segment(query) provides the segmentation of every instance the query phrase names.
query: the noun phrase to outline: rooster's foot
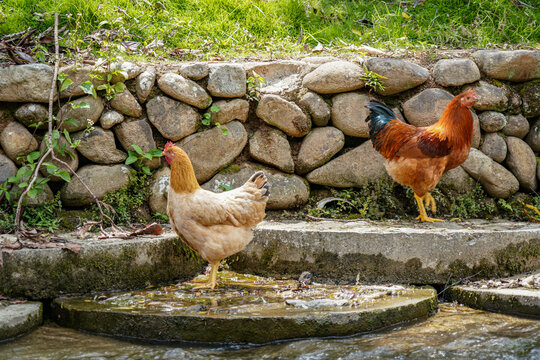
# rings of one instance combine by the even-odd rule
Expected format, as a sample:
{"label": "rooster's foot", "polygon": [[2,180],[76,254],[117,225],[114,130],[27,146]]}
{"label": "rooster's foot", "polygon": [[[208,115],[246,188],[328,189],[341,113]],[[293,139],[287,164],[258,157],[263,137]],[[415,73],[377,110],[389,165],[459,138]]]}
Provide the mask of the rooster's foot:
{"label": "rooster's foot", "polygon": [[419,220],[423,222],[444,222],[444,220],[435,218],[432,218],[426,215],[426,216],[419,215],[415,220]]}

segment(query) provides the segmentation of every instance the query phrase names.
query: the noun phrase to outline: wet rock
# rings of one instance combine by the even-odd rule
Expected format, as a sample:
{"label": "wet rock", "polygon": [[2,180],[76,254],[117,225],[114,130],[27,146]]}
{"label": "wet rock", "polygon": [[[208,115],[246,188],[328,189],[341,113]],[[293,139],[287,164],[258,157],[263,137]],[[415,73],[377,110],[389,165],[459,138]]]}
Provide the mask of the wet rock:
{"label": "wet rock", "polygon": [[114,98],[110,101],[110,105],[115,109],[124,114],[131,117],[140,117],[142,114],[142,108],[135,97],[131,93],[126,87],[122,93],[117,93]]}
{"label": "wet rock", "polygon": [[156,77],[156,71],[154,67],[150,66],[143,72],[139,75],[137,77],[135,84],[136,93],[138,100],[142,103],[146,102],[147,99],[150,94],[155,83]]}
{"label": "wet rock", "polygon": [[[50,66],[43,64],[28,64],[22,65],[10,66],[6,68],[0,68],[0,101],[9,102],[35,102],[48,103],[52,80],[53,80],[53,70]],[[55,90],[55,99],[57,94]]]}
{"label": "wet rock", "polygon": [[538,119],[532,126],[526,139],[527,144],[531,147],[532,150],[536,152],[540,152],[540,119]]}
{"label": "wet rock", "polygon": [[297,165],[297,171],[300,175],[306,173],[326,163],[337,153],[344,147],[345,139],[343,132],[333,127],[327,127],[315,128],[304,138],[298,154]]}
{"label": "wet rock", "polygon": [[242,99],[235,99],[231,100],[219,100],[213,103],[213,105],[218,106],[220,110],[212,116],[212,123],[226,124],[234,120],[238,120],[244,122],[247,120],[249,112],[249,101]]}
{"label": "wet rock", "polygon": [[332,124],[346,135],[367,138],[369,137],[369,131],[368,124],[365,120],[369,114],[369,110],[365,106],[370,100],[369,96],[364,93],[351,92],[349,93],[339,94],[333,97],[332,102],[333,103],[331,112],[332,120]]}
{"label": "wet rock", "polygon": [[491,111],[486,111],[480,113],[479,117],[481,129],[486,132],[491,133],[496,132],[502,130],[506,126],[507,122],[505,115],[499,112]]}
{"label": "wet rock", "polygon": [[540,78],[540,52],[527,50],[506,51],[488,50],[482,50],[475,52],[472,56],[482,71],[488,76],[497,79],[514,81],[515,82],[523,82],[533,79]]}
{"label": "wet rock", "polygon": [[[123,122],[114,127],[114,131],[116,136],[126,151],[133,150],[132,144],[138,145],[145,153],[157,147],[152,135],[152,130],[149,123],[146,119],[134,120],[136,121]],[[143,164],[151,169],[159,167],[161,162],[159,158],[155,158],[152,160],[145,160]]]}
{"label": "wet rock", "polygon": [[[88,125],[88,121],[92,121],[92,123],[96,123],[100,116],[104,108],[103,100],[99,97],[95,98],[90,95],[72,101],[73,106],[68,103],[62,107],[57,116],[64,121],[62,125],[62,129],[65,129],[69,132],[73,132],[85,129]],[[68,122],[68,118],[74,121],[74,123]],[[81,106],[84,102],[87,106]]]}
{"label": "wet rock", "polygon": [[14,114],[16,119],[27,127],[29,127],[35,124],[42,123],[38,128],[43,129],[47,128],[48,120],[48,109],[44,106],[40,104],[34,103],[29,103],[23,105],[16,110]]}
{"label": "wet rock", "polygon": [[474,88],[480,100],[474,105],[474,109],[483,111],[486,110],[503,111],[507,109],[508,105],[508,99],[505,93],[504,89],[498,87],[490,84],[484,81],[480,81],[476,87]]}
{"label": "wet rock", "polygon": [[116,111],[110,110],[112,111],[107,111],[102,114],[100,118],[100,123],[102,128],[107,130],[108,129],[109,129],[115,125],[120,123],[124,121],[124,116],[120,113]]}
{"label": "wet rock", "polygon": [[529,131],[530,125],[526,118],[521,115],[512,115],[508,116],[506,125],[503,129],[503,133],[508,136],[514,136],[519,138],[523,138],[527,135]]}
{"label": "wet rock", "polygon": [[331,94],[355,90],[364,86],[364,82],[361,78],[364,72],[362,68],[355,63],[343,61],[336,61],[323,64],[316,69],[305,76],[302,82],[303,86],[315,92],[323,94]]}
{"label": "wet rock", "polygon": [[375,89],[375,92],[382,95],[393,95],[415,87],[424,83],[429,77],[429,71],[426,69],[416,64],[398,59],[386,58],[370,58],[365,63],[368,70],[387,78],[385,79],[380,79],[385,88],[383,90]]}
{"label": "wet rock", "polygon": [[189,136],[180,141],[177,145],[183,149],[188,155],[192,163],[197,179],[200,183],[206,181],[230,163],[239,155],[246,144],[248,139],[246,131],[241,123],[236,120],[220,127],[228,130],[228,134],[224,135],[220,129],[215,127],[211,129],[195,134]]}
{"label": "wet rock", "polygon": [[60,93],[60,98],[76,97],[85,95],[84,91],[80,86],[83,82],[90,81],[96,90],[98,86],[106,84],[106,72],[104,68],[92,66],[81,66],[77,65],[71,65],[60,68],[60,73],[66,74],[66,75],[73,83]]}
{"label": "wet rock", "polygon": [[492,159],[499,163],[503,162],[505,160],[507,153],[507,147],[506,142],[502,136],[496,133],[488,133],[483,136],[483,142],[480,148],[481,151]]}
{"label": "wet rock", "polygon": [[508,149],[508,154],[506,160],[506,164],[518,180],[522,189],[527,192],[533,191],[537,189],[536,166],[536,158],[531,148],[522,140],[516,137],[508,136],[506,140]]}
{"label": "wet rock", "polygon": [[185,78],[180,75],[172,73],[167,73],[158,78],[158,86],[164,93],[176,99],[184,102],[190,105],[192,105],[200,109],[205,109],[211,104],[212,100],[209,94],[199,85],[193,81]]}
{"label": "wet rock", "polygon": [[263,95],[257,107],[256,113],[258,117],[268,124],[276,127],[282,130],[288,135],[294,137],[301,137],[306,135],[311,128],[311,123],[309,119],[296,104],[283,99],[281,97],[274,95]]}
{"label": "wet rock", "polygon": [[288,299],[284,302],[288,305],[304,309],[317,309],[321,308],[339,306],[337,307],[349,306],[349,301],[342,299],[316,299],[308,301],[299,299]]}
{"label": "wet rock", "polygon": [[331,116],[331,111],[330,106],[326,103],[322,97],[313,92],[309,91],[303,95],[299,101],[299,104],[306,108],[308,112],[311,116],[312,121],[315,126],[326,126]]}
{"label": "wet rock", "polygon": [[185,77],[189,78],[193,80],[199,80],[204,78],[209,75],[209,70],[210,72],[209,66],[205,63],[194,63],[190,64],[184,64],[180,67],[179,72]]}
{"label": "wet rock", "polygon": [[523,115],[528,118],[532,118],[540,115],[540,82],[536,81],[525,86],[522,91],[522,99],[523,103],[522,105],[523,111]]}
{"label": "wet rock", "polygon": [[465,194],[470,192],[474,190],[476,183],[470,175],[460,166],[450,170],[443,174],[437,186],[443,188],[455,191],[459,193]]}
{"label": "wet rock", "polygon": [[[45,162],[49,162],[52,163],[58,167],[60,171],[65,171],[69,174],[72,174],[70,170],[77,171],[79,164],[79,159],[76,149],[71,148],[70,144],[62,134],[58,140],[59,147],[64,147],[64,151],[65,155],[62,155],[58,150],[54,150],[55,156],[62,161],[55,160],[54,161],[50,155],[45,158]],[[41,174],[46,177],[50,178],[51,181],[64,181],[61,177],[50,174],[47,170],[47,166],[42,166],[40,169]],[[48,147],[48,138],[46,135],[39,147],[40,151],[45,152]],[[62,162],[66,163],[68,166],[62,164]]]}
{"label": "wet rock", "polygon": [[437,62],[434,67],[433,72],[435,82],[440,85],[445,87],[452,86],[459,86],[477,81],[480,79],[480,72],[476,64],[471,59],[442,59]]}
{"label": "wet rock", "polygon": [[404,114],[409,123],[415,126],[419,127],[432,125],[439,120],[447,106],[454,97],[452,94],[444,90],[436,88],[428,88],[405,102],[402,106]]}
{"label": "wet rock", "polygon": [[337,187],[361,187],[371,182],[383,180],[390,180],[385,168],[385,159],[374,149],[370,139],[363,144],[336,158],[307,174],[306,179],[310,182],[316,184]]}
{"label": "wet rock", "polygon": [[513,194],[519,190],[519,182],[513,174],[501,165],[494,161],[477,149],[472,148],[467,159],[461,166],[475,179],[480,182],[489,195],[496,198],[506,198]]}
{"label": "wet rock", "polygon": [[8,304],[5,307],[0,305],[0,341],[3,341],[7,339],[14,338],[20,335],[27,333],[41,325],[43,321],[43,310],[41,302],[22,302],[24,303]]}
{"label": "wet rock", "polygon": [[[107,192],[112,192],[117,191],[124,187],[128,186],[129,182],[129,176],[132,170],[128,165],[87,165],[80,168],[77,173],[82,180],[94,194],[98,199],[102,200]],[[94,200],[77,177],[73,177],[71,182],[65,184],[60,191],[62,203],[68,206],[85,206],[93,204]]]}
{"label": "wet rock", "polygon": [[241,186],[257,171],[262,170],[267,177],[270,188],[270,193],[268,202],[266,208],[271,210],[296,208],[305,205],[309,197],[309,187],[304,179],[298,176],[289,174],[285,174],[273,169],[258,164],[246,163],[239,167],[231,167],[232,169],[225,169],[224,173],[217,174],[209,181],[202,185],[203,188],[214,192],[221,192],[225,189],[220,185],[225,185],[234,188]]}
{"label": "wet rock", "polygon": [[95,126],[93,130],[89,132],[84,131],[78,132],[72,135],[72,138],[80,141],[77,151],[90,161],[100,164],[108,164],[121,163],[125,161],[127,157],[126,153],[116,148],[115,138],[113,132],[109,130],[105,130],[97,126]]}
{"label": "wet rock", "polygon": [[168,191],[169,184],[170,180],[170,167],[166,166],[156,171],[152,176],[150,183],[150,195],[148,201],[150,208],[153,213],[157,213],[166,214],[167,207]]}
{"label": "wet rock", "polygon": [[290,173],[294,173],[294,162],[292,157],[290,145],[285,134],[281,131],[277,129],[268,127],[260,127],[249,140],[249,151],[252,158],[261,162],[275,167],[285,172]]}
{"label": "wet rock", "polygon": [[291,60],[283,60],[279,61],[255,63],[244,64],[248,77],[254,76],[255,73],[262,77],[265,83],[261,90],[261,94],[270,94],[279,95],[292,100],[302,87],[302,79],[305,75],[313,70],[316,66],[301,61]]}
{"label": "wet rock", "polygon": [[17,172],[17,168],[14,162],[5,155],[0,154],[0,185],[10,177],[15,176]]}
{"label": "wet rock", "polygon": [[149,120],[165,138],[173,141],[177,141],[197,131],[200,124],[201,118],[200,114],[192,107],[183,103],[169,98],[165,96],[156,96],[147,103],[146,107]]}
{"label": "wet rock", "polygon": [[111,64],[110,68],[113,75],[112,80],[111,78],[111,83],[123,82],[134,78],[138,76],[142,72],[142,68],[136,64],[132,62],[126,61],[121,62],[115,62]]}
{"label": "wet rock", "polygon": [[236,64],[222,64],[211,66],[209,76],[207,88],[210,93],[214,96],[230,98],[237,97],[241,97],[245,95],[247,86],[246,79],[246,73],[242,65]]}
{"label": "wet rock", "polygon": [[29,131],[22,125],[17,122],[10,122],[0,134],[0,144],[8,157],[17,164],[21,164],[21,161],[17,160],[18,157],[23,157],[32,152],[38,149],[39,144]]}

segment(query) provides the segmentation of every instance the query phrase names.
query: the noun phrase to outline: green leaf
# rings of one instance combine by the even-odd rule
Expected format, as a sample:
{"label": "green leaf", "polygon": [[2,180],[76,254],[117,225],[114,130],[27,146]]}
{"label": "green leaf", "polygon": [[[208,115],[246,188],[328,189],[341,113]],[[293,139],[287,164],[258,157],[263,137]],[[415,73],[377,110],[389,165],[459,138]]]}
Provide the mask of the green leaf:
{"label": "green leaf", "polygon": [[27,193],[27,194],[30,198],[35,199],[38,194],[38,190],[35,188],[30,189]]}
{"label": "green leaf", "polygon": [[234,188],[230,186],[225,184],[220,184],[219,186],[221,187],[226,191],[234,190],[232,189]]}
{"label": "green leaf", "polygon": [[67,74],[63,73],[59,73],[58,75],[58,79],[62,84],[67,77]]}
{"label": "green leaf", "polygon": [[143,157],[149,160],[153,160],[151,159],[153,158],[151,154],[147,153],[143,155]]}
{"label": "green leaf", "polygon": [[147,175],[151,175],[151,173],[150,169],[146,166],[142,166],[142,168],[141,168],[143,172]]}
{"label": "green leaf", "polygon": [[149,154],[153,157],[161,157],[162,155],[162,151],[160,149],[154,148],[156,149],[152,149],[147,153]]}
{"label": "green leaf", "polygon": [[97,96],[94,86],[90,80],[84,82],[80,85],[79,86],[83,91],[85,93],[89,95],[92,95],[95,99]]}
{"label": "green leaf", "polygon": [[209,126],[211,124],[211,120],[207,118],[205,118],[201,120],[202,124],[206,126]]}
{"label": "green leaf", "polygon": [[135,156],[132,155],[128,156],[128,157],[125,162],[126,165],[129,165],[136,162],[139,159]]}
{"label": "green leaf", "polygon": [[136,144],[132,144],[132,148],[136,151],[136,153],[142,156],[146,155],[145,154],[143,150],[137,145]]}
{"label": "green leaf", "polygon": [[58,176],[64,180],[64,181],[69,182],[71,181],[71,178],[68,172],[64,171],[60,171],[57,173],[57,177]]}
{"label": "green leaf", "polygon": [[107,74],[107,82],[110,82],[112,78],[112,74],[108,73],[110,74]]}
{"label": "green leaf", "polygon": [[125,88],[125,84],[121,82],[117,82],[119,83],[116,83],[114,89],[115,87],[115,92],[117,93],[121,93],[123,92]]}
{"label": "green leaf", "polygon": [[82,109],[86,108],[90,108],[90,105],[88,103],[84,102],[80,102],[80,103],[76,105],[72,105],[73,110],[74,109],[77,109],[82,108]]}
{"label": "green leaf", "polygon": [[73,85],[73,81],[71,79],[67,78],[67,80],[66,78],[64,82],[63,80],[60,90],[60,92],[62,92],[68,88],[72,83]]}
{"label": "green leaf", "polygon": [[74,126],[78,126],[79,125],[78,122],[73,119],[68,119],[64,121],[64,123],[69,124]]}
{"label": "green leaf", "polygon": [[54,166],[52,167],[47,166],[49,167],[46,167],[47,172],[52,175],[56,175],[58,171],[58,167]]}
{"label": "green leaf", "polygon": [[28,185],[28,183],[26,182],[22,182],[18,184],[18,187],[23,188],[27,187]]}
{"label": "green leaf", "polygon": [[97,88],[97,90],[105,90],[111,85],[107,84],[101,84],[103,85],[99,85]]}
{"label": "green leaf", "polygon": [[223,135],[228,135],[229,132],[227,128],[221,128],[221,131]]}
{"label": "green leaf", "polygon": [[35,151],[27,155],[27,158],[29,162],[33,162],[38,159],[39,159],[42,154],[40,151]]}
{"label": "green leaf", "polygon": [[212,105],[210,108],[210,111],[213,112],[218,112],[220,111],[220,107],[216,105]]}

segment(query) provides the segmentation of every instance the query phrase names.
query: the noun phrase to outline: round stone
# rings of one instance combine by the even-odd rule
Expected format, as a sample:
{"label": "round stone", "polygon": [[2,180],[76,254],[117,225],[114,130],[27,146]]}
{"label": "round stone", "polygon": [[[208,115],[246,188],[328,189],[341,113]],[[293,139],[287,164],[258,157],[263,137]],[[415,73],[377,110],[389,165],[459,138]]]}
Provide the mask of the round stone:
{"label": "round stone", "polygon": [[505,160],[507,153],[507,147],[506,142],[502,136],[496,133],[486,133],[483,138],[483,142],[480,148],[481,151],[492,159],[499,163],[503,162]]}
{"label": "round stone", "polygon": [[487,111],[480,113],[479,118],[481,129],[486,132],[491,133],[496,132],[502,130],[506,126],[507,122],[506,116],[500,112],[490,111]]}
{"label": "round stone", "polygon": [[503,133],[508,136],[512,136],[520,138],[523,138],[529,133],[530,125],[528,121],[524,116],[520,115],[512,115],[508,116],[506,125],[503,129]]}

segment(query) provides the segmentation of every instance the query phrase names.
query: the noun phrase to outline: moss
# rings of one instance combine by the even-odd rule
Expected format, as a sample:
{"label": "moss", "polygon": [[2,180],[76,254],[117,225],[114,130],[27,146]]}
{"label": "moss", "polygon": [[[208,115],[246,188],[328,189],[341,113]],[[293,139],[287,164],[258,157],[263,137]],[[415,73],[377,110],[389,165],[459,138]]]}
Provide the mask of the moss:
{"label": "moss", "polygon": [[219,173],[225,175],[235,174],[241,170],[240,166],[232,164],[221,170]]}

